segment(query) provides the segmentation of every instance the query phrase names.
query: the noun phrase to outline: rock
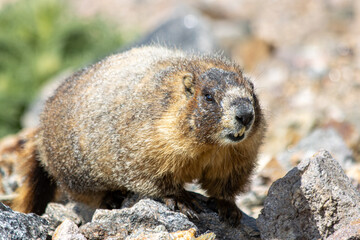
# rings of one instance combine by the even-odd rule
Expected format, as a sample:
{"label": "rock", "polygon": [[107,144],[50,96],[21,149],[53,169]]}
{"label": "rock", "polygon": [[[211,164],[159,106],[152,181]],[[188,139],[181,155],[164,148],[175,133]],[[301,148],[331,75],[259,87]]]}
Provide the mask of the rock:
{"label": "rock", "polygon": [[132,231],[135,227],[139,227],[143,226],[148,228],[152,227],[154,228],[159,225],[164,225],[168,232],[173,232],[193,228],[198,229],[192,222],[190,222],[186,216],[180,213],[171,211],[164,205],[156,201],[148,199],[143,199],[130,208],[107,210],[100,209],[96,210],[91,223],[105,223],[110,222],[122,224],[125,229]]}
{"label": "rock", "polygon": [[90,222],[96,209],[82,203],[76,202],[68,202],[65,207],[68,209],[80,218],[81,222],[81,224],[86,224],[84,223]]}
{"label": "rock", "polygon": [[215,240],[216,236],[214,233],[207,233],[200,236],[196,238],[195,236],[196,234],[196,229],[192,228],[187,230],[174,232],[172,233],[166,233],[168,232],[162,230],[162,228],[166,228],[162,225],[159,226],[153,230],[148,230],[142,231],[144,230],[138,230],[134,233],[127,237],[126,239],[163,239],[184,240]]}
{"label": "rock", "polygon": [[257,221],[257,225],[260,230],[262,239],[316,239],[328,237],[340,229],[348,225],[353,221],[360,219],[360,194],[352,185],[339,164],[327,151],[323,150],[316,154],[311,158],[304,159],[298,166],[294,168],[284,177],[275,182],[270,188],[262,211]]}
{"label": "rock", "polygon": [[338,230],[333,234],[329,237],[325,239],[327,240],[359,240],[360,238],[360,218],[359,220],[352,222],[348,225]]}
{"label": "rock", "polygon": [[294,166],[296,166],[300,161],[302,159],[311,157],[314,154],[321,149],[326,149],[333,154],[335,158],[340,164],[342,168],[346,169],[352,166],[354,162],[352,152],[346,145],[338,133],[332,128],[326,129],[318,129],[314,131],[308,136],[303,139],[293,148],[289,149],[289,150],[278,155],[277,158],[279,162],[284,169],[289,170]]}
{"label": "rock", "polygon": [[213,35],[208,22],[198,14],[189,12],[191,13],[184,13],[179,16],[170,19],[165,22],[157,28],[142,39],[142,40],[135,44],[135,46],[147,45],[152,44],[158,44],[170,47],[175,47],[183,50],[184,51],[191,52],[196,51],[200,53],[207,53],[205,54],[213,53],[219,50],[218,44],[215,39]]}
{"label": "rock", "polygon": [[196,229],[192,228],[191,229],[184,231],[180,231],[173,233],[171,233],[172,237],[175,239],[190,239],[195,237]]}
{"label": "rock", "polygon": [[[196,238],[196,240],[213,240],[217,239],[215,234],[213,233],[206,233]],[[179,240],[181,240],[184,238],[179,238]],[[192,240],[191,237],[190,240]]]}
{"label": "rock", "polygon": [[[121,239],[133,240],[158,239],[162,239],[166,240],[170,239],[175,240],[215,240],[216,235],[213,233],[207,233],[202,235],[198,237],[195,237],[196,233],[196,229],[192,228],[188,229],[189,230],[180,231],[169,233],[163,225],[160,225],[153,229],[149,228],[144,228],[142,227],[137,229],[131,234],[127,236],[123,235],[111,236],[106,237],[106,240],[123,240]],[[102,239],[101,237],[97,239]]]}
{"label": "rock", "polygon": [[44,214],[41,216],[49,222],[49,235],[53,235],[56,228],[63,222],[67,219],[71,221],[78,226],[79,226],[91,221],[92,216],[96,210],[86,205],[81,203],[70,202],[65,205],[58,203],[50,203],[48,204]]}
{"label": "rock", "polygon": [[[125,239],[165,239],[176,239],[180,240],[185,239],[193,239],[195,240],[195,237],[196,229],[192,228],[188,230],[174,232],[172,233],[167,232],[166,228],[162,225],[160,225],[154,229],[145,229],[143,228],[137,229],[129,236]],[[212,239],[208,237],[208,238],[202,238],[205,239]],[[200,236],[204,237],[204,235]]]}
{"label": "rock", "polygon": [[346,144],[352,151],[356,162],[360,162],[360,132],[356,129],[355,125],[350,123],[351,122],[344,121],[338,122],[340,121],[334,121],[336,120],[332,119],[325,123],[324,124],[323,128],[334,128],[340,135]]}
{"label": "rock", "polygon": [[236,198],[236,203],[239,208],[244,212],[252,217],[258,218],[257,217],[260,213],[261,209],[263,208],[263,204],[267,194],[268,187],[257,187],[253,185],[250,187],[254,187],[257,189],[252,189],[246,193],[242,194]]}
{"label": "rock", "polygon": [[45,213],[41,216],[49,222],[50,226],[50,234],[52,234],[55,229],[64,221],[67,219],[71,220],[73,222],[77,225],[81,225],[81,220],[79,216],[69,209],[64,206],[64,205],[57,203],[49,203],[46,208]]}
{"label": "rock", "polygon": [[[164,205],[156,201],[148,199],[142,199],[132,207],[128,208],[109,210],[100,209],[96,210],[91,223],[88,223],[80,227],[81,232],[85,235],[87,239],[104,239],[110,237],[114,237],[122,239],[128,236],[131,239],[168,239],[169,233],[181,230],[185,230],[191,228],[197,229],[195,225],[188,220],[186,216],[180,213],[171,211]],[[130,196],[131,199],[134,196]]]}
{"label": "rock", "polygon": [[347,176],[349,177],[353,184],[355,188],[359,191],[360,191],[360,163],[357,163],[351,168],[346,171]]}
{"label": "rock", "polygon": [[52,240],[86,240],[86,239],[80,232],[78,227],[75,223],[68,219],[67,219],[59,225],[55,231],[54,236],[53,234]]}
{"label": "rock", "polygon": [[220,222],[218,214],[207,207],[206,198],[198,194],[191,193],[198,202],[203,207],[203,212],[198,214],[199,219],[191,219],[191,221],[182,213],[171,211],[163,204],[157,201],[148,199],[142,199],[130,208],[126,208],[110,210],[103,210],[97,209],[91,222],[80,227],[81,233],[88,239],[105,239],[114,237],[134,239],[138,239],[143,237],[146,239],[168,239],[172,239],[176,236],[175,232],[182,231],[186,231],[180,234],[188,234],[189,229],[195,229],[198,235],[201,235],[202,239],[214,239],[215,234],[217,239],[259,239],[260,235],[257,229],[255,220],[244,213],[240,226],[236,228],[231,227],[225,223]]}
{"label": "rock", "polygon": [[49,226],[48,222],[40,217],[34,214],[26,214],[15,212],[5,205],[0,203],[0,240],[4,240],[13,239],[11,240],[20,239],[47,239]]}
{"label": "rock", "polygon": [[132,234],[127,237],[127,239],[171,239],[170,237],[170,233],[166,230],[165,226],[161,225],[160,225],[153,229],[146,228],[142,228],[144,227],[135,230]]}
{"label": "rock", "polygon": [[214,233],[216,235],[216,239],[232,240],[241,239],[260,239],[260,234],[256,226],[255,219],[252,218],[243,213],[243,217],[242,217],[240,226],[234,228],[225,223],[220,221],[217,213],[213,212],[205,212],[199,214],[199,219],[193,221],[199,229],[199,232],[202,233],[209,231]]}
{"label": "rock", "polygon": [[94,222],[88,223],[80,227],[80,232],[89,240],[96,240],[113,238],[118,239],[116,238],[125,239],[127,235],[128,237],[128,232],[121,223],[113,222],[107,221],[109,222],[101,222],[103,223]]}
{"label": "rock", "polygon": [[256,220],[243,212],[241,223],[238,227],[231,227],[226,223],[220,221],[216,209],[210,209],[207,203],[207,198],[199,194],[192,193],[193,197],[202,208],[202,212],[198,214],[198,219],[192,219],[191,221],[196,225],[199,230],[198,233],[203,234],[208,232],[212,232],[216,235],[216,239],[224,239],[228,240],[243,239],[260,239],[260,234],[256,225]]}

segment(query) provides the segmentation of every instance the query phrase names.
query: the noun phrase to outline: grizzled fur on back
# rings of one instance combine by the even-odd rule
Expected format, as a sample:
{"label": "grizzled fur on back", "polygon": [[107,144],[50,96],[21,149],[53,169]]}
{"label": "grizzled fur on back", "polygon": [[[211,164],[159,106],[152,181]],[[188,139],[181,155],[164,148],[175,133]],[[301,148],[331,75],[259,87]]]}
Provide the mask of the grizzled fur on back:
{"label": "grizzled fur on back", "polygon": [[[236,194],[242,191],[255,165],[258,150],[263,138],[265,123],[252,83],[242,75],[241,69],[235,64],[221,57],[188,55],[180,51],[157,47],[142,47],[120,54],[111,56],[100,62],[75,74],[64,82],[47,102],[41,117],[41,123],[37,141],[41,163],[60,187],[75,198],[89,203],[98,204],[106,192],[120,190],[129,190],[144,195],[162,197],[181,194],[184,183],[197,179],[209,196],[233,201]],[[240,114],[244,112],[249,113],[247,119]]]}

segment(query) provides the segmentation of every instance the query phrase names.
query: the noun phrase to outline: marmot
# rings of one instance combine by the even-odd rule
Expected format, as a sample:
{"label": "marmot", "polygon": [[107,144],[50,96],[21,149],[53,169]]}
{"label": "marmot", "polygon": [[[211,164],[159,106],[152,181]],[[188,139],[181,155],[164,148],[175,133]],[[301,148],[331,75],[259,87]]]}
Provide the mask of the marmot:
{"label": "marmot", "polygon": [[252,81],[244,77],[239,66],[221,56],[199,56],[161,47],[151,46],[133,49],[124,53],[113,55],[75,74],[63,82],[47,102],[41,115],[34,156],[28,159],[25,183],[20,189],[20,194],[14,204],[15,209],[25,212],[43,213],[48,201],[52,200],[56,187],[66,192],[74,199],[95,206],[100,206],[106,193],[117,191],[130,191],[146,196],[170,199],[180,207],[191,207],[183,185],[196,179],[208,196],[217,201],[220,215],[234,224],[238,224],[242,214],[235,204],[235,196],[243,191],[256,164],[257,153],[265,132],[265,122]]}

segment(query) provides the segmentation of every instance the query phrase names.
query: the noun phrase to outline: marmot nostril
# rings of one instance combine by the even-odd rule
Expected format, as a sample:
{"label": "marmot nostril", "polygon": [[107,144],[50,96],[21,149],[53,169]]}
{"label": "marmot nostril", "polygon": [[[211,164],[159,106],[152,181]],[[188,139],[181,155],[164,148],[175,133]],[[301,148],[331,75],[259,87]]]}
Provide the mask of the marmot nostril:
{"label": "marmot nostril", "polygon": [[235,119],[241,124],[246,127],[249,127],[252,121],[254,116],[253,111],[251,108],[244,107],[240,107],[236,112],[236,114]]}

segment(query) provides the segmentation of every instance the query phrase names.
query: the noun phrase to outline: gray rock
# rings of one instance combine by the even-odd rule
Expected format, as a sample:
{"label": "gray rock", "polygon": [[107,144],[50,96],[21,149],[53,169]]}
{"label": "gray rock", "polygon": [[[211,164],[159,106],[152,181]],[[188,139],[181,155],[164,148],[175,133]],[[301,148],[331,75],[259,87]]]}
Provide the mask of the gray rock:
{"label": "gray rock", "polygon": [[136,44],[129,47],[130,48],[136,46],[155,44],[171,47],[175,47],[184,51],[189,52],[207,53],[206,54],[217,52],[219,51],[219,47],[217,42],[214,37],[210,28],[210,24],[199,14],[193,12],[185,11],[188,13],[184,13],[179,16],[172,18],[168,20],[146,36]]}
{"label": "gray rock", "polygon": [[194,224],[188,220],[186,216],[180,213],[171,211],[161,203],[150,199],[142,199],[130,208],[128,208],[109,210],[99,209],[95,211],[92,221],[80,227],[80,230],[87,239],[108,239],[109,237],[123,239],[127,237],[130,239],[140,236],[150,236],[156,239],[166,239],[170,232],[192,228],[197,228]]}
{"label": "gray rock", "polygon": [[[201,206],[204,212],[198,214],[199,219],[191,219],[191,221],[182,213],[171,211],[163,204],[157,201],[148,199],[142,199],[130,208],[126,208],[114,210],[96,210],[91,223],[88,223],[80,227],[80,230],[87,239],[106,239],[109,237],[119,237],[119,236],[131,238],[140,236],[153,237],[149,239],[157,239],[166,238],[170,233],[194,228],[198,235],[208,233],[208,235],[204,235],[204,239],[212,239],[216,234],[216,239],[260,239],[260,234],[256,226],[256,220],[243,213],[243,217],[240,226],[234,228],[225,223],[220,221],[217,213],[207,207],[206,198],[198,194],[191,193]],[[130,199],[135,199],[132,195]]]}
{"label": "gray rock", "polygon": [[202,208],[202,212],[198,214],[198,219],[192,219],[191,221],[197,226],[199,230],[198,232],[202,234],[208,232],[212,232],[216,235],[216,239],[232,240],[243,239],[260,239],[260,233],[256,225],[256,220],[242,212],[242,217],[240,226],[234,227],[230,227],[227,223],[220,221],[217,211],[214,206],[209,208],[210,205],[207,202],[207,198],[199,194],[191,193],[193,197]]}
{"label": "gray rock", "polygon": [[281,153],[277,157],[278,161],[284,169],[289,170],[297,164],[297,160],[299,160],[310,157],[321,149],[327,149],[334,157],[340,164],[342,168],[346,169],[352,166],[354,162],[352,151],[348,148],[343,140],[336,130],[332,128],[326,129],[317,129],[308,136],[300,141],[294,148],[290,149],[286,152]]}
{"label": "gray rock", "polygon": [[[130,235],[126,237],[126,240],[139,239],[169,240],[170,239],[190,239],[195,240],[196,231],[194,228],[183,231],[179,231],[171,233],[167,232],[166,228],[162,225],[160,225],[154,229],[142,228],[137,229]],[[217,236],[213,233],[206,233],[202,235],[197,237],[196,239],[201,240],[215,240]],[[109,240],[109,238],[106,239]]]}
{"label": "gray rock", "polygon": [[338,230],[333,234],[329,237],[325,239],[328,240],[360,240],[360,219],[356,221],[351,223],[348,225]]}
{"label": "gray rock", "polygon": [[5,205],[0,203],[0,240],[6,240],[10,239],[14,240],[19,239],[19,240],[26,239],[46,239],[48,235],[49,224],[46,220],[34,214],[26,214],[15,212]]}
{"label": "gray rock", "polygon": [[159,226],[153,229],[145,228],[139,228],[137,229],[128,236],[127,237],[126,239],[159,239],[164,240],[171,239],[170,234],[165,227],[166,226],[160,225]]}
{"label": "gray rock", "polygon": [[328,152],[323,150],[319,152],[311,158],[304,159],[298,166],[293,169],[284,177],[278,180],[271,186],[262,211],[257,221],[257,225],[260,230],[262,239],[316,239],[328,237],[336,231],[346,226],[353,221],[360,218],[360,193],[355,189],[339,164]]}
{"label": "gray rock", "polygon": [[164,205],[156,201],[148,199],[143,199],[130,208],[126,208],[118,210],[104,210],[100,209],[96,210],[93,217],[92,222],[101,223],[108,222],[119,223],[123,224],[124,228],[130,231],[136,227],[140,227],[143,226],[148,228],[153,227],[154,228],[159,225],[164,225],[169,232],[173,232],[181,230],[185,230],[191,228],[198,228],[191,222],[190,222],[186,216],[180,213],[171,211]]}
{"label": "gray rock", "polygon": [[240,225],[236,227],[232,227],[226,223],[221,221],[220,220],[215,206],[207,203],[207,198],[202,195],[195,193],[190,193],[202,210],[202,212],[198,214],[198,219],[191,219],[198,229],[197,234],[213,233],[213,235],[216,235],[216,239],[225,239],[229,240],[242,239],[260,239],[260,234],[257,228],[255,219],[246,215],[243,211],[242,214],[243,214]]}
{"label": "gray rock", "polygon": [[79,228],[81,233],[89,240],[93,240],[113,238],[125,239],[129,234],[127,230],[128,229],[125,229],[122,223],[113,222],[107,221],[109,222],[104,222],[100,223],[96,222],[91,222],[84,225]]}
{"label": "gray rock", "polygon": [[75,214],[80,218],[81,222],[81,224],[86,224],[84,223],[90,222],[96,209],[82,203],[74,202],[68,202],[65,207]]}
{"label": "gray rock", "polygon": [[59,225],[55,231],[54,236],[53,234],[52,240],[86,240],[86,239],[80,232],[78,227],[75,223],[68,219],[67,219]]}
{"label": "gray rock", "polygon": [[252,218],[243,213],[243,217],[242,217],[240,226],[235,228],[230,226],[224,222],[221,222],[217,213],[212,212],[199,213],[199,219],[193,221],[199,229],[199,232],[202,233],[209,231],[215,233],[217,239],[231,240],[244,239],[260,239],[260,234],[256,226],[255,219]]}
{"label": "gray rock", "polygon": [[46,208],[45,213],[41,216],[49,222],[50,226],[50,235],[64,220],[68,219],[75,223],[75,224],[80,225],[82,222],[80,217],[70,209],[63,205],[58,203],[49,203]]}

